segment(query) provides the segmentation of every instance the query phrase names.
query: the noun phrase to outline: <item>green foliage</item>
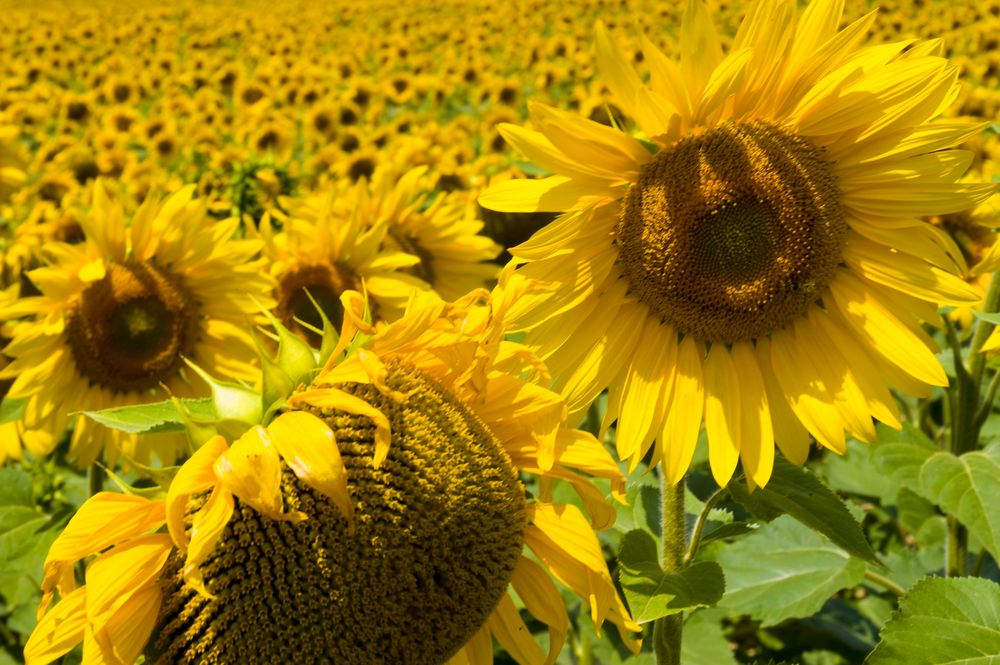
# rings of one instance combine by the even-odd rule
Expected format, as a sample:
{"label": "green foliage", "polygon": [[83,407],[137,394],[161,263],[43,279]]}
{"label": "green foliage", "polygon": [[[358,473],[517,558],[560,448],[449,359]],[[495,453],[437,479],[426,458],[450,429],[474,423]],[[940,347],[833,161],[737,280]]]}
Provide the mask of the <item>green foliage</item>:
{"label": "green foliage", "polygon": [[633,617],[640,625],[668,615],[701,607],[711,607],[721,599],[725,586],[721,568],[714,562],[697,562],[676,573],[665,573],[657,562],[657,543],[648,532],[638,529],[627,533],[623,539],[618,558],[618,572],[620,582]]}
{"label": "green foliage", "polygon": [[1000,559],[1000,469],[1000,446],[993,446],[985,450],[967,453],[959,457],[947,452],[936,453],[925,461],[920,470],[919,481],[921,494],[960,521],[979,542],[996,558]]}
{"label": "green foliage", "polygon": [[900,610],[886,625],[882,633],[882,640],[866,661],[866,665],[997,665],[1000,661],[1000,586],[990,580],[970,578],[929,578],[918,583],[900,602]]}
{"label": "green foliage", "polygon": [[770,521],[783,514],[789,515],[810,528],[814,529],[851,554],[869,562],[877,563],[878,559],[864,536],[859,524],[850,513],[843,501],[807,470],[796,466],[779,457],[775,461],[774,472],[767,486],[751,492],[747,491],[739,479],[730,483],[729,490],[733,497],[743,505],[755,516],[766,521]]}
{"label": "green foliage", "polygon": [[202,420],[214,420],[216,416],[214,405],[210,398],[198,399],[169,400],[153,403],[112,408],[96,411],[83,411],[83,415],[107,427],[131,433],[140,434],[173,433],[185,431],[185,419],[178,407],[177,401],[192,417]]}
{"label": "green foliage", "polygon": [[726,575],[726,593],[718,605],[736,614],[748,614],[768,626],[791,618],[808,616],[818,611],[833,593],[860,584],[865,572],[864,562],[854,557],[790,516],[783,515],[760,527],[755,533],[719,550],[715,557]]}

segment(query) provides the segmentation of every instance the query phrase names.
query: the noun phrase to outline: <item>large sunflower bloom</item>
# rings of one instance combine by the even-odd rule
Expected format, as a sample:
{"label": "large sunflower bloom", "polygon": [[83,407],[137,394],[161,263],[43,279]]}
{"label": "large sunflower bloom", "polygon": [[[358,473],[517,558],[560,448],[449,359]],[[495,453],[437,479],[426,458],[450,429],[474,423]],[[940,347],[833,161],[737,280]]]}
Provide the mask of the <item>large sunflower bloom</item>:
{"label": "large sunflower bloom", "polygon": [[24,399],[24,437],[28,450],[50,452],[71,422],[75,424],[69,452],[81,466],[91,463],[106,448],[106,460],[113,464],[120,452],[147,464],[154,454],[164,463],[172,463],[185,438],[166,435],[148,438],[140,447],[135,436],[103,428],[75,413],[165,399],[168,393],[191,397],[202,383],[185,372],[185,357],[211,373],[252,381],[259,375],[248,317],[269,301],[272,282],[260,273],[258,262],[251,260],[261,247],[258,242],[232,239],[240,221],[211,223],[204,201],[192,200],[193,187],[186,187],[167,199],[149,196],[126,227],[121,203],[99,182],[94,186],[92,211],[80,221],[85,238],[80,244],[48,243],[43,250],[50,264],[26,273],[40,293],[0,306],[0,320],[27,318],[11,327],[12,339],[3,352],[14,360],[0,372],[0,378],[14,379],[7,398]]}
{"label": "large sunflower bloom", "polygon": [[[40,620],[24,651],[28,665],[49,663],[82,641],[85,662],[135,660],[152,636],[162,660],[175,663],[288,662],[377,663],[492,663],[492,636],[520,663],[553,663],[567,637],[568,615],[550,573],[586,600],[596,626],[610,619],[632,647],[639,647],[628,632],[637,630],[615,590],[591,523],[603,528],[614,522],[614,511],[587,476],[609,479],[619,499],[625,482],[610,456],[591,435],[562,427],[565,412],[559,395],[520,377],[538,373],[537,361],[522,347],[502,340],[501,316],[506,303],[477,304],[484,292],[449,305],[423,294],[404,319],[373,331],[360,321],[359,294],[345,296],[348,323],[342,341],[356,325],[373,335],[362,349],[325,369],[312,386],[290,397],[291,408],[265,428],[256,426],[230,446],[221,436],[208,440],[178,472],[162,500],[101,492],[84,504],[51,548],[44,569],[42,614],[57,590],[62,599]],[[527,497],[518,473],[569,481],[578,491],[591,518],[573,506]],[[551,631],[547,654],[532,638],[507,588]],[[86,571],[86,585],[75,589],[74,562],[100,551]]]}
{"label": "large sunflower bloom", "polygon": [[691,1],[682,17],[679,63],[670,60],[646,38],[641,45],[652,76],[646,85],[600,24],[597,29],[597,65],[617,104],[637,124],[645,139],[536,103],[529,108],[536,132],[505,124],[500,129],[513,148],[556,174],[543,180],[505,182],[481,196],[482,205],[502,211],[560,211],[563,216],[511,252],[522,265],[511,279],[526,279],[540,288],[514,305],[510,315],[549,366],[572,414],[580,414],[605,387],[610,391],[608,421],[618,418],[617,452],[637,465],[654,439],[667,479],[676,484],[689,466],[702,421],[707,432],[711,469],[718,484],[728,483],[740,459],[750,483],[763,486],[771,475],[775,443],[791,461],[806,459],[810,434],[823,446],[842,453],[846,431],[867,442],[875,437],[872,417],[897,428],[901,423],[889,387],[917,396],[948,382],[920,322],[938,322],[937,305],[975,302],[978,294],[957,276],[938,235],[918,218],[970,208],[994,193],[994,185],[957,183],[972,159],[968,152],[951,149],[983,129],[967,122],[933,120],[957,97],[956,69],[941,57],[941,40],[860,47],[876,11],[838,31],[843,2],[815,0],[800,14],[791,0],[765,0],[753,5],[725,55],[705,5]]}
{"label": "large sunflower bloom", "polygon": [[[499,254],[501,247],[479,232],[484,228],[461,193],[439,192],[431,198],[422,180],[426,172],[426,167],[417,167],[398,177],[391,169],[379,168],[373,175],[367,190],[359,187],[352,189],[353,195],[338,197],[336,205],[346,211],[360,207],[360,217],[370,225],[375,225],[384,220],[388,221],[387,245],[417,257],[421,260],[407,270],[429,284],[444,300],[453,301],[475,289],[481,288],[497,275],[497,267],[489,262]],[[366,192],[362,200],[357,200],[357,192]]]}
{"label": "large sunflower bloom", "polygon": [[[348,290],[365,291],[369,296],[373,314],[380,320],[394,320],[403,314],[412,292],[430,290],[430,284],[408,271],[421,262],[419,257],[385,245],[390,229],[389,219],[381,218],[372,219],[363,214],[369,195],[367,184],[362,180],[346,192],[328,191],[301,199],[283,198],[280,203],[290,214],[281,216],[282,228],[276,231],[267,215],[262,219],[259,234],[264,243],[264,252],[271,265],[271,272],[277,283],[274,293],[276,304],[275,312],[286,326],[306,336],[313,336],[309,328],[320,329],[324,325],[315,306],[339,329],[343,319],[340,296]],[[348,207],[335,205],[339,196],[350,196],[356,205]]]}

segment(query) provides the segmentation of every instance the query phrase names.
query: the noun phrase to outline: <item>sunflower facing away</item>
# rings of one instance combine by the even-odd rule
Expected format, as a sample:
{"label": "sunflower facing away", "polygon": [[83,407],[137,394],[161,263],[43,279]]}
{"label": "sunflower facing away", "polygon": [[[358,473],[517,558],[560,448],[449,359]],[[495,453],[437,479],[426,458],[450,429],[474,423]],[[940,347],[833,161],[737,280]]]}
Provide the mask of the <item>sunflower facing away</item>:
{"label": "sunflower facing away", "polygon": [[[582,597],[597,626],[607,619],[616,625],[629,647],[639,649],[630,632],[638,629],[618,597],[592,526],[610,527],[616,514],[589,478],[606,478],[619,499],[625,482],[612,459],[592,435],[563,427],[566,412],[559,395],[520,377],[540,373],[538,362],[524,347],[502,340],[502,314],[507,305],[480,291],[450,305],[423,293],[401,321],[371,330],[360,319],[364,304],[359,293],[345,293],[346,322],[341,349],[359,327],[368,343],[345,358],[338,350],[313,384],[289,398],[289,408],[265,428],[257,425],[230,446],[221,436],[208,440],[180,469],[161,500],[103,492],[85,503],[51,548],[44,567],[42,615],[24,651],[28,665],[50,663],[82,641],[85,662],[132,662],[142,652],[170,663],[290,662],[307,663],[490,664],[494,637],[518,663],[553,663],[569,629],[566,607],[549,573]],[[568,481],[577,490],[591,519],[575,506],[527,496],[518,474]],[[547,654],[532,638],[509,587],[551,634]],[[81,587],[75,588],[74,562],[94,554]],[[61,599],[45,614],[56,591]]]}
{"label": "sunflower facing away", "polygon": [[[359,201],[356,196],[338,197],[335,205],[346,211],[360,206],[360,216],[371,226],[385,219],[388,224],[386,243],[391,247],[418,257],[421,261],[407,270],[429,284],[444,300],[455,300],[495,278],[498,268],[489,262],[499,254],[501,247],[488,238],[479,234],[483,227],[460,193],[439,192],[429,201],[428,189],[422,181],[427,169],[418,166],[399,177],[389,168],[379,168],[373,175],[365,196]],[[354,192],[365,191],[357,187]]]}
{"label": "sunflower facing away", "polygon": [[40,295],[24,297],[0,306],[0,320],[24,319],[11,326],[12,339],[3,352],[14,360],[0,372],[0,378],[14,379],[7,397],[26,399],[23,421],[25,446],[35,455],[48,454],[71,423],[75,424],[69,454],[82,466],[90,464],[106,448],[106,461],[113,464],[120,452],[147,464],[155,453],[162,463],[171,464],[184,440],[183,436],[152,436],[140,447],[135,436],[108,430],[74,413],[166,399],[165,389],[177,397],[194,396],[201,381],[185,373],[184,358],[215,374],[252,381],[260,374],[255,366],[256,350],[248,330],[249,316],[260,310],[253,300],[268,304],[272,283],[252,260],[259,250],[260,242],[232,239],[239,220],[214,223],[206,214],[205,202],[192,199],[193,185],[163,200],[154,195],[147,198],[126,227],[122,205],[100,181],[94,185],[91,212],[81,220],[85,240],[75,245],[52,241],[43,248],[50,264],[27,273]]}
{"label": "sunflower facing away", "polygon": [[579,415],[604,388],[609,388],[608,423],[617,418],[617,452],[636,465],[656,438],[655,456],[672,484],[684,477],[704,420],[713,476],[725,485],[741,459],[749,484],[764,485],[771,475],[775,443],[790,460],[802,463],[808,452],[810,434],[823,446],[842,453],[846,431],[865,442],[874,439],[873,418],[899,428],[899,416],[889,387],[917,396],[948,382],[920,322],[938,322],[937,306],[975,302],[979,296],[957,276],[940,232],[919,218],[967,209],[993,194],[994,185],[959,183],[972,155],[952,148],[982,130],[982,125],[934,120],[957,96],[956,69],[941,57],[941,40],[860,46],[875,17],[874,11],[838,31],[843,1],[813,0],[800,16],[794,1],[764,0],[753,6],[725,54],[706,7],[690,1],[681,21],[679,63],[669,59],[645,37],[641,45],[651,74],[647,85],[599,24],[595,50],[599,70],[616,103],[637,125],[642,138],[537,103],[529,108],[536,132],[507,124],[500,128],[511,146],[556,175],[541,180],[504,182],[481,196],[483,206],[503,211],[557,211],[565,214],[511,252],[519,268],[509,279],[530,281],[534,291],[514,305],[509,316],[550,368],[572,414]]}

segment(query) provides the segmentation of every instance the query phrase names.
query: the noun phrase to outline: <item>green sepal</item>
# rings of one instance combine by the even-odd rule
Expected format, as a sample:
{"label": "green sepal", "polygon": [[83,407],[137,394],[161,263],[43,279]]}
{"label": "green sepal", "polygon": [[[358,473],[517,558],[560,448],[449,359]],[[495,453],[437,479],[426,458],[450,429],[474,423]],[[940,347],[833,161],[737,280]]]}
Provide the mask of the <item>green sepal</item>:
{"label": "green sepal", "polygon": [[101,467],[108,477],[123,493],[150,499],[163,498],[168,490],[174,477],[179,470],[181,466],[174,466],[162,468],[150,467],[139,463],[127,456],[123,456],[130,466],[134,468],[141,477],[148,478],[157,483],[157,487],[148,487],[138,488],[129,484],[115,472],[102,465]]}
{"label": "green sepal", "polygon": [[206,399],[213,406],[212,416],[208,418],[199,418],[195,416],[183,401],[171,396],[171,401],[176,409],[183,425],[192,451],[196,450],[209,440],[219,434],[214,424],[217,420],[214,410],[214,400],[210,398]]}
{"label": "green sepal", "polygon": [[319,305],[306,288],[305,293],[321,318],[322,324],[322,331],[317,331],[321,336],[321,342],[317,362],[317,367],[323,367],[332,354],[339,342],[339,334],[335,327],[329,320]]}
{"label": "green sepal", "polygon": [[304,340],[287,328],[269,311],[263,310],[264,315],[268,318],[277,335],[278,351],[275,361],[277,365],[287,376],[294,386],[309,381],[317,367],[317,352]]}
{"label": "green sepal", "polygon": [[261,424],[267,424],[275,412],[284,404],[286,399],[295,390],[295,384],[289,376],[277,363],[273,361],[255,335],[255,342],[257,346],[261,363],[262,373],[262,387],[261,402],[263,413]]}
{"label": "green sepal", "polygon": [[4,424],[17,421],[23,417],[28,399],[27,397],[18,398],[14,398],[7,396],[0,403],[0,424]]}
{"label": "green sepal", "polygon": [[185,359],[186,364],[208,384],[212,392],[212,397],[215,415],[219,425],[230,423],[242,426],[240,433],[261,422],[262,411],[261,396],[259,392],[240,384],[218,381],[190,360]]}

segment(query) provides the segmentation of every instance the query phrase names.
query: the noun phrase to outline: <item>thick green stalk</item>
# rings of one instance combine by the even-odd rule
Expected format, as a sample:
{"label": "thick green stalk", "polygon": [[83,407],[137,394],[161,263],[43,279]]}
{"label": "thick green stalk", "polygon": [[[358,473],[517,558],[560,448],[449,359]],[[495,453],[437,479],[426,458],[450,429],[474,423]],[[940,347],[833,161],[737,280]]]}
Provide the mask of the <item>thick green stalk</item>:
{"label": "thick green stalk", "polygon": [[[966,367],[960,360],[956,359],[957,395],[953,402],[955,406],[952,421],[952,434],[949,447],[952,454],[959,455],[978,449],[979,433],[984,420],[982,409],[990,409],[989,404],[981,404],[982,385],[987,358],[980,350],[993,329],[994,325],[980,318],[976,324],[972,338]],[[965,574],[968,539],[966,528],[950,515],[947,520],[948,540],[946,553],[945,570],[947,576],[961,576]],[[1000,307],[1000,272],[995,272],[992,276],[982,304],[982,312],[995,313]],[[995,391],[991,381],[990,396]]]}
{"label": "thick green stalk", "polygon": [[[677,573],[683,568],[686,545],[685,536],[684,487],[683,480],[673,487],[666,482],[661,474],[662,516],[662,567],[665,573]],[[680,665],[683,621],[683,613],[676,613],[657,620],[654,624],[653,639],[657,665]]]}
{"label": "thick green stalk", "polygon": [[103,483],[106,473],[99,459],[88,468],[88,482],[89,496],[93,496],[103,490]]}

